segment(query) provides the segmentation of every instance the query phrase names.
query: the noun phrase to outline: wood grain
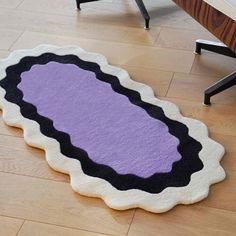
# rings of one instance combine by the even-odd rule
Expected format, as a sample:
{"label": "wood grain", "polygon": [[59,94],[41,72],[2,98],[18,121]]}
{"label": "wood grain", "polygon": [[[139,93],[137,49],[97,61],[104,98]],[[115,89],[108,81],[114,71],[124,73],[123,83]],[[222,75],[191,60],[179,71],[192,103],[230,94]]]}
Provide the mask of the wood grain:
{"label": "wood grain", "polygon": [[63,227],[58,226],[54,225],[39,223],[30,221],[26,221],[21,229],[18,234],[18,236],[50,236],[54,235],[61,236],[106,236],[105,234],[101,234],[88,231],[79,230]]}
{"label": "wood grain", "polygon": [[158,215],[147,213],[142,210],[138,210],[135,215],[130,231],[128,235],[131,236],[141,236],[145,235],[152,236],[170,236],[174,235],[179,236],[200,236],[204,235],[211,236],[234,236],[236,231],[236,227],[235,223],[236,219],[236,214],[232,212],[205,207],[199,207],[198,204],[190,207],[182,206],[177,206],[174,210],[163,215]]}
{"label": "wood grain", "polygon": [[[201,105],[203,88],[215,80],[235,70],[236,60],[204,51],[202,55],[194,58],[193,51],[195,38],[199,36],[208,39],[214,39],[213,36],[171,0],[145,1],[152,16],[152,31],[142,30],[143,22],[134,1],[115,0],[111,1],[101,1],[90,4],[84,4],[81,12],[75,11],[75,1],[61,0],[0,0],[0,32],[11,32],[20,31],[21,35],[17,40],[15,33],[6,34],[1,47],[6,49],[0,51],[0,58],[4,58],[14,49],[31,48],[41,43],[48,43],[60,45],[71,44],[78,45],[90,51],[99,52],[106,56],[111,64],[120,65],[130,73],[133,79],[151,86],[156,94],[165,100],[171,101],[177,104],[184,115],[203,120],[208,126],[211,137],[223,144],[227,150],[222,162],[227,174],[227,179],[223,182],[212,187],[209,196],[206,200],[194,205],[178,207],[166,214],[151,214],[140,210],[119,212],[109,209],[102,200],[83,197],[73,192],[68,182],[69,178],[50,169],[45,161],[44,151],[29,147],[24,143],[21,130],[6,126],[0,117],[0,216],[0,232],[0,236],[16,236],[21,223],[26,219],[24,224],[17,236],[79,235],[83,236],[100,234],[117,235],[140,235],[182,236],[197,235],[230,236],[235,235],[235,204],[236,194],[235,190],[236,152],[236,127],[235,123],[236,109],[236,104],[234,91],[224,93],[213,99],[213,107],[205,107]],[[8,49],[11,42],[12,46]],[[21,219],[10,218],[16,217]]]}
{"label": "wood grain", "polygon": [[[175,97],[188,100],[202,102],[203,98],[203,96],[202,91],[203,91],[208,87],[214,83],[215,83],[221,78],[219,77],[203,75],[192,75],[181,73],[175,73],[171,84],[169,88],[167,96],[170,97]],[[233,105],[236,101],[236,87],[232,87],[223,93],[218,94],[212,98],[212,100],[213,104],[217,103],[218,104],[232,103]],[[188,89],[192,86],[195,89]]]}
{"label": "wood grain", "polygon": [[201,100],[197,101],[193,101],[186,99],[181,99],[177,97],[173,98],[174,97],[170,97],[166,96],[168,97],[162,98],[163,99],[168,100],[174,103],[180,107],[181,112],[184,116],[191,117],[197,119],[198,119],[203,122],[208,126],[210,134],[213,132],[217,134],[227,135],[232,136],[232,140],[236,140],[235,135],[236,137],[236,125],[235,121],[236,111],[235,107],[236,101],[231,104],[224,104],[224,105],[216,103],[211,107],[203,106],[201,102]]}
{"label": "wood grain", "polygon": [[[236,60],[233,58],[228,57],[214,53],[210,53],[208,52],[203,50],[201,55],[196,55],[191,71],[191,74],[197,74],[207,76],[212,76],[220,78],[222,78],[230,74],[235,70],[236,66]],[[221,62],[223,61],[224,63]]]}
{"label": "wood grain", "polygon": [[3,59],[7,57],[9,53],[9,51],[5,50],[0,50],[0,59]]}
{"label": "wood grain", "polygon": [[223,13],[217,10],[202,0],[190,0],[192,1],[184,0],[174,0],[175,4],[176,3],[181,7],[187,12],[202,25],[218,38],[224,43],[233,51],[236,53],[236,23],[234,20],[227,16]]}
{"label": "wood grain", "polygon": [[79,45],[86,50],[102,54],[107,57],[109,63],[119,65],[135,66],[139,67],[141,64],[143,68],[150,69],[169,71],[184,72],[188,73],[191,69],[194,59],[194,54],[189,51],[182,51],[174,49],[163,48],[148,46],[129,44],[119,43],[115,41],[113,42],[89,39],[70,37],[60,35],[56,35],[34,32],[25,32],[13,46],[11,50],[26,48],[31,48],[43,43],[62,45],[71,44]]}
{"label": "wood grain", "polygon": [[46,223],[55,224],[61,226],[74,228],[107,234],[122,235],[126,234],[133,215],[133,210],[120,212],[109,209],[100,199],[84,197],[73,192],[70,185],[67,183],[53,181],[17,175],[0,172],[0,188],[5,190],[1,191],[0,200],[0,215],[3,215],[30,220]]}
{"label": "wood grain", "polygon": [[26,145],[22,137],[18,137],[10,136],[0,135],[0,171],[4,172],[11,173],[19,174],[27,176],[32,176],[45,179],[50,179],[56,181],[69,182],[69,176],[55,171],[50,168],[45,159],[45,155],[44,151],[38,149],[32,148]]}
{"label": "wood grain", "polygon": [[0,217],[0,235],[3,236],[15,236],[18,232],[20,229],[24,221],[24,220],[12,218],[1,216]]}
{"label": "wood grain", "polygon": [[[195,41],[200,38],[215,41],[219,41],[217,38],[207,32],[203,31],[199,31],[181,30],[181,34],[178,29],[172,28],[163,28],[161,31],[159,36],[155,43],[155,45],[159,46],[160,47],[173,48],[177,49],[194,51],[195,47]],[[188,38],[188,40],[185,39]]]}

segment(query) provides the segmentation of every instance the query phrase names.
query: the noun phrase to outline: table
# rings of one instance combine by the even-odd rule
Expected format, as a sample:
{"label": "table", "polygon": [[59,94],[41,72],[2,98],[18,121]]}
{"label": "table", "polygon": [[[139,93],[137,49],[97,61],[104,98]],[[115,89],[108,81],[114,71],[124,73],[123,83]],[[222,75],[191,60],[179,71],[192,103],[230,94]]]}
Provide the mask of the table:
{"label": "table", "polygon": [[[174,2],[189,14],[209,31],[217,37],[222,43],[211,42],[204,40],[197,40],[195,53],[200,54],[202,49],[214,52],[231,57],[236,58],[236,0],[172,0]],[[210,101],[211,97],[235,85],[236,85],[236,71],[219,81],[205,90],[204,95],[204,105],[211,105]],[[149,29],[149,25],[150,17],[146,8],[142,0],[135,0],[145,20],[145,29]],[[86,2],[99,1],[97,0],[76,0],[77,4],[77,8],[80,9],[80,4]]]}
{"label": "table", "polygon": [[[222,43],[217,43],[204,40],[196,40],[196,53],[201,55],[201,49],[204,49],[224,55],[231,57],[236,58],[236,0],[172,0],[188,13],[196,20],[219,39]],[[227,76],[213,85],[206,89],[204,93],[204,105],[210,105],[210,98],[214,95],[236,85],[236,71],[231,74]]]}

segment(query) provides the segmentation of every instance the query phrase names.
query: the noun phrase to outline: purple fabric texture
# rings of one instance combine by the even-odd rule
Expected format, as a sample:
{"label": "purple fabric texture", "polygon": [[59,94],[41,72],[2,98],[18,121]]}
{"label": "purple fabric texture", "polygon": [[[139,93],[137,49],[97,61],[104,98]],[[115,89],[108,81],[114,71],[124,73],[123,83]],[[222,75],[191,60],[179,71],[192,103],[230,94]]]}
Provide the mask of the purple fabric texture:
{"label": "purple fabric texture", "polygon": [[84,70],[73,64],[63,64],[55,62],[51,62],[45,65],[35,65],[28,71],[21,74],[22,79],[18,87],[23,93],[23,99],[36,107],[39,114],[52,120],[54,127],[58,130],[69,134],[73,145],[85,150],[93,161],[97,163],[109,166],[120,174],[132,174],[146,178],[156,173],[166,173],[171,171],[173,163],[181,159],[181,157],[177,149],[179,140],[168,132],[168,128],[164,123],[149,116],[146,111],[130,102],[126,96],[116,93],[109,84],[98,80],[93,72]]}

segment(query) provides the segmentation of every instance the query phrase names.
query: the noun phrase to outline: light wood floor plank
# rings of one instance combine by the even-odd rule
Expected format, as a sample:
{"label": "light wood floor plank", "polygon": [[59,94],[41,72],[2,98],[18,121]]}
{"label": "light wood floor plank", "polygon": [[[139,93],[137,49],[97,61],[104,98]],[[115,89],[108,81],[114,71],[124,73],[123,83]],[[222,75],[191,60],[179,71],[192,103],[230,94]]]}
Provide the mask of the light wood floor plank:
{"label": "light wood floor plank", "polygon": [[0,195],[0,215],[15,217],[36,221],[54,224],[67,227],[70,227],[108,234],[118,235],[122,235],[126,234],[133,214],[133,210],[120,212],[109,209],[100,199],[98,199],[83,197],[73,191],[68,183],[58,182],[4,173],[0,173],[0,189],[4,189]]}
{"label": "light wood floor plank", "polygon": [[170,236],[174,235],[179,236],[200,236],[204,235],[211,236],[234,236],[236,231],[236,213],[204,207],[200,207],[196,205],[190,207],[186,206],[179,206],[170,212],[160,215],[148,213],[142,210],[138,210],[135,215],[129,234],[129,236],[144,236],[142,235],[151,236]]}
{"label": "light wood floor plank", "polygon": [[23,31],[14,30],[4,29],[0,29],[0,36],[1,34],[0,41],[0,50],[6,50],[10,49],[10,48],[14,42],[18,39],[22,32]]}
{"label": "light wood floor plank", "polygon": [[[220,80],[221,78],[220,76],[216,77],[217,76],[198,75],[194,75],[179,73],[175,73],[170,88],[169,88],[167,96],[169,97],[178,98],[190,101],[196,101],[200,103],[203,101],[203,91],[213,84]],[[230,105],[232,106],[236,104],[236,87],[233,87],[219,94],[212,97],[212,103],[215,104],[219,104]],[[233,72],[233,65],[231,68]]]}
{"label": "light wood floor plank", "polygon": [[204,39],[209,40],[218,41],[213,35],[208,32],[204,31],[195,31],[179,29],[168,28],[164,27],[161,31],[159,35],[155,44],[156,45],[160,47],[169,48],[180,49],[185,50],[189,50],[193,52],[195,49],[195,41],[198,39]]}
{"label": "light wood floor plank", "polygon": [[[22,31],[26,30],[58,35],[63,35],[69,37],[76,37],[101,40],[135,44],[148,45],[153,45],[158,36],[160,31],[160,27],[152,27],[149,31],[142,29],[139,27],[127,27],[124,25],[120,25],[114,26],[107,23],[99,24],[95,22],[85,22],[78,20],[76,16],[67,16],[41,13],[30,11],[21,11],[17,10],[1,9],[0,14],[0,20],[5,22],[4,25],[0,25],[0,29],[5,30],[5,28],[11,29],[11,31]],[[66,3],[69,1],[63,1]],[[17,24],[14,23],[17,21]]]}
{"label": "light wood floor plank", "polygon": [[236,140],[236,135],[234,136],[230,136],[221,134],[217,134],[213,132],[211,132],[211,136],[218,142],[220,143],[225,147],[226,153],[224,157],[221,162],[224,167],[228,171],[236,171],[236,144],[235,146]]}
{"label": "light wood floor plank", "polygon": [[212,106],[207,107],[201,104],[203,103],[199,102],[189,101],[185,99],[173,98],[166,97],[162,99],[164,99],[168,100],[174,103],[179,106],[180,110],[184,116],[190,117],[201,120],[203,122],[208,126],[210,134],[213,132],[219,134],[225,135],[236,136],[236,126],[235,119],[236,113],[235,104],[226,106],[221,104],[216,103]]}
{"label": "light wood floor plank", "polygon": [[4,59],[5,58],[9,55],[9,51],[4,50],[0,50],[0,59]]}
{"label": "light wood floor plank", "polygon": [[31,176],[45,179],[49,179],[57,181],[69,182],[69,176],[55,171],[50,168],[46,161],[45,157],[45,153],[41,150],[29,147],[22,138],[18,137],[0,135],[0,171],[10,173],[14,173],[20,175]]}
{"label": "light wood floor plank", "polygon": [[[29,0],[26,0],[20,5],[19,10],[31,11],[35,12],[56,14],[69,16],[76,15],[77,19],[86,23],[91,22],[98,22],[99,24],[103,24],[108,22],[112,25],[118,25],[133,26],[138,27],[143,26],[143,20],[141,15],[134,1],[130,0],[122,1],[118,0],[104,1],[100,1],[99,3],[93,2],[82,5],[82,11],[74,11],[75,5],[73,1],[69,2],[64,0],[41,0],[39,5],[38,1],[35,3]],[[200,31],[204,30],[203,27],[196,23],[190,16],[185,13],[170,0],[161,0],[157,1],[149,0],[145,2],[152,18],[151,25],[155,26],[174,27]]]}
{"label": "light wood floor plank", "polygon": [[236,215],[236,206],[235,202],[236,190],[235,186],[236,178],[236,172],[234,171],[230,171],[226,169],[227,176],[226,180],[221,183],[222,184],[217,184],[212,187],[209,195],[201,204],[201,206],[207,206],[213,208],[221,209],[230,211],[234,211],[235,217]]}
{"label": "light wood floor plank", "polygon": [[0,0],[0,7],[9,8],[15,8],[24,0]]}
{"label": "light wood floor plank", "polygon": [[[116,64],[132,66],[138,66],[142,65],[142,67],[146,68],[169,71],[184,72],[190,72],[194,58],[193,52],[162,48],[143,46],[139,46],[131,44],[124,44],[111,42],[105,41],[107,42],[96,40],[87,40],[78,38],[66,37],[40,33],[32,32],[25,32],[14,45],[11,50],[22,48],[31,48],[39,44],[44,43],[63,45],[70,44],[80,45],[80,46],[89,51],[100,53],[106,56],[111,64]],[[110,50],[111,47],[114,50]]]}
{"label": "light wood floor plank", "polygon": [[156,92],[156,96],[165,96],[167,92],[171,82],[174,73],[172,72],[165,71],[161,71],[154,69],[148,69],[137,66],[132,66],[122,65],[122,68],[128,71],[131,78],[136,81],[149,85]]}
{"label": "light wood floor plank", "polygon": [[85,231],[67,228],[54,225],[45,224],[36,222],[28,221],[26,221],[18,234],[18,236],[50,236],[54,235],[61,236],[107,236],[104,234],[102,234]]}
{"label": "light wood floor plank", "polygon": [[194,62],[191,72],[193,74],[198,74],[208,76],[215,76],[222,77],[226,76],[234,71],[235,71],[236,66],[236,62],[234,58],[227,57],[222,55],[216,55],[215,53],[211,53],[203,50],[201,55],[197,55]]}
{"label": "light wood floor plank", "polygon": [[15,236],[18,232],[20,229],[24,221],[24,220],[17,219],[8,217],[0,216],[0,235],[3,236]]}

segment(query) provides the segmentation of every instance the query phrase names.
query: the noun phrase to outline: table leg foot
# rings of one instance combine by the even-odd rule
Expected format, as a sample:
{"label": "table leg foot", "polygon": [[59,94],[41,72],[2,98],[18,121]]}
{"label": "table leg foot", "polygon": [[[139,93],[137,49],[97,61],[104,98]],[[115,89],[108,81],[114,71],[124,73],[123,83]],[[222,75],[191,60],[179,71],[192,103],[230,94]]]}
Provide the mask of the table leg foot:
{"label": "table leg foot", "polygon": [[148,12],[143,2],[143,0],[135,0],[137,5],[138,5],[139,8],[141,13],[145,20],[145,27],[143,28],[148,29],[149,29],[149,25],[150,17]]}
{"label": "table leg foot", "polygon": [[204,105],[210,105],[211,103],[210,101],[211,97],[235,85],[236,85],[236,71],[234,72],[228,76],[227,76],[211,86],[205,90],[204,97]]}
{"label": "table leg foot", "polygon": [[206,40],[202,40],[198,39],[200,40],[196,40],[196,46],[195,53],[197,54],[201,54],[201,51],[202,49],[213,52],[223,55],[231,57],[236,58],[236,54],[224,44],[223,43],[215,42]]}
{"label": "table leg foot", "polygon": [[80,3],[82,3],[78,0],[76,0],[76,2],[77,10],[81,10]]}

